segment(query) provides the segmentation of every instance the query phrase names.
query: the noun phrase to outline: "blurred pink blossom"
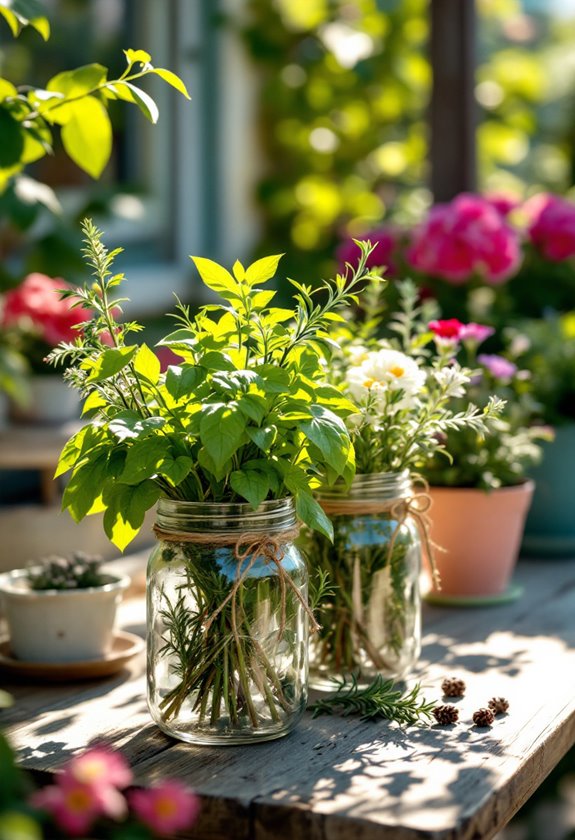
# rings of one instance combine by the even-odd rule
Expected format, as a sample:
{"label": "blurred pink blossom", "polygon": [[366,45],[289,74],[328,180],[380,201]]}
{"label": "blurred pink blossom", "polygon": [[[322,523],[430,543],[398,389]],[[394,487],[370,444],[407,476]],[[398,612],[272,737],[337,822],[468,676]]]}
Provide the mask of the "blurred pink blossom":
{"label": "blurred pink blossom", "polygon": [[70,780],[100,788],[112,787],[122,789],[126,787],[131,783],[133,776],[130,768],[122,755],[105,747],[95,747],[79,755],[72,758],[64,770],[60,778],[63,785]]}
{"label": "blurred pink blossom", "polygon": [[446,341],[458,342],[461,337],[462,329],[464,329],[464,324],[457,319],[450,319],[436,320],[429,322],[428,327],[434,334],[435,338]]}
{"label": "blurred pink blossom", "polygon": [[45,811],[52,816],[57,826],[69,835],[76,836],[83,836],[89,831],[96,819],[106,813],[105,796],[102,791],[89,785],[76,782],[71,782],[65,785],[50,785],[34,793],[30,800],[32,805]]}
{"label": "blurred pink blossom", "polygon": [[502,217],[507,217],[511,212],[519,207],[521,203],[520,199],[511,193],[499,192],[485,194],[485,199],[499,212]]}
{"label": "blurred pink blossom", "polygon": [[528,232],[530,240],[543,256],[552,261],[559,262],[575,255],[575,204],[563,198],[550,194],[542,193],[532,197],[524,204],[523,209],[527,217],[529,225]]}
{"label": "blurred pink blossom", "polygon": [[495,378],[503,381],[511,379],[517,371],[517,366],[508,360],[501,356],[492,354],[481,354],[477,357],[479,363],[483,365]]}
{"label": "blurred pink blossom", "polygon": [[422,225],[415,229],[407,255],[408,262],[420,272],[444,279],[455,285],[464,284],[477,274],[487,283],[495,285],[505,282],[516,272],[521,262],[521,251],[519,235],[502,217],[499,211],[486,199],[477,195],[463,193],[449,203],[434,205]]}
{"label": "blurred pink blossom", "polygon": [[93,315],[85,309],[73,305],[79,301],[74,297],[60,299],[59,290],[70,290],[74,288],[61,278],[52,278],[37,272],[28,275],[18,287],[7,292],[5,296],[2,317],[2,325],[20,327],[25,330],[32,328],[49,347],[55,347],[60,341],[73,341],[79,334],[74,326],[90,319]]}
{"label": "blurred pink blossom", "polygon": [[[370,241],[375,247],[367,261],[367,268],[386,267],[385,275],[389,277],[397,276],[398,272],[397,262],[394,257],[400,235],[399,229],[390,226],[386,226],[354,238],[363,241]],[[359,248],[351,237],[342,242],[336,252],[340,272],[344,272],[346,263],[350,264],[354,267],[358,265],[360,254]]]}
{"label": "blurred pink blossom", "polygon": [[462,325],[460,336],[460,340],[469,340],[477,343],[478,344],[483,342],[495,332],[494,328],[486,325],[478,324],[474,322],[470,322],[470,323]]}
{"label": "blurred pink blossom", "polygon": [[166,781],[154,788],[135,790],[129,796],[130,805],[139,820],[160,836],[167,835],[189,827],[193,824],[199,812],[199,798],[183,785],[176,781]]}

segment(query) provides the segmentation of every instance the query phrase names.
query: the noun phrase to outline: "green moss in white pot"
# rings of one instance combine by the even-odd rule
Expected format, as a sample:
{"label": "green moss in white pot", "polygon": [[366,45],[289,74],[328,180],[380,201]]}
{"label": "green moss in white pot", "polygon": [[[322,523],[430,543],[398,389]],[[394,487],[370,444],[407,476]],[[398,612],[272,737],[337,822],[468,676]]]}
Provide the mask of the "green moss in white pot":
{"label": "green moss in white pot", "polygon": [[11,652],[18,659],[30,662],[64,663],[99,659],[111,649],[117,608],[130,581],[129,577],[105,572],[100,569],[101,559],[76,552],[72,558],[50,557],[38,565],[23,569],[19,569],[0,575],[0,600],[8,625]]}

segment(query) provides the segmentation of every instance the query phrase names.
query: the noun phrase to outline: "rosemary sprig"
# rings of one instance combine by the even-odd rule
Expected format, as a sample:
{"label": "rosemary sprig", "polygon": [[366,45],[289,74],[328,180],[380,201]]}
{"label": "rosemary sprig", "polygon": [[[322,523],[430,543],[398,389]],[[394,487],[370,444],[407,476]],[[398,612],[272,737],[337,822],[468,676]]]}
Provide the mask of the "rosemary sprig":
{"label": "rosemary sprig", "polygon": [[421,695],[421,685],[417,684],[407,692],[403,692],[392,680],[386,680],[379,674],[367,688],[360,688],[356,677],[352,675],[350,680],[343,679],[334,681],[338,686],[336,693],[331,697],[313,703],[309,708],[314,718],[322,714],[359,715],[363,721],[381,718],[406,725],[412,725],[422,721],[431,719],[435,704],[427,702]]}

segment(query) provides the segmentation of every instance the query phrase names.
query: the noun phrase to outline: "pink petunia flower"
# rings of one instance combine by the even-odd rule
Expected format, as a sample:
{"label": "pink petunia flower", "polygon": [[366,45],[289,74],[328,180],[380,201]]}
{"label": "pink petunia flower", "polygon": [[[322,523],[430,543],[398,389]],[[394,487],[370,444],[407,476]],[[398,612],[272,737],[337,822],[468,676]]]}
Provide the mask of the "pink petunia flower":
{"label": "pink petunia flower", "polygon": [[477,275],[487,283],[495,285],[503,283],[515,274],[521,262],[521,251],[519,235],[504,219],[492,203],[480,196],[465,193],[458,196],[450,203],[438,204],[431,209],[425,222],[414,231],[406,259],[418,271],[446,280],[454,285],[462,285]]}
{"label": "pink petunia flower", "polygon": [[535,247],[546,258],[554,262],[561,262],[575,255],[575,204],[560,197],[549,194],[542,193],[532,197],[524,204],[523,209],[529,223],[528,234],[531,241]]}
{"label": "pink petunia flower", "polygon": [[60,778],[62,784],[66,784],[69,780],[99,788],[106,788],[110,787],[121,789],[125,788],[132,782],[133,774],[127,763],[121,754],[105,747],[94,747],[79,755],[73,757],[65,768]]}
{"label": "pink petunia flower", "polygon": [[34,793],[30,800],[31,805],[50,814],[57,826],[69,835],[76,836],[85,835],[99,817],[106,813],[103,793],[89,785],[76,782],[65,785],[52,785],[44,788]]}
{"label": "pink petunia flower", "polygon": [[477,358],[480,363],[497,379],[504,381],[510,380],[517,373],[517,366],[513,363],[501,356],[493,354],[480,354]]}
{"label": "pink petunia flower", "polygon": [[[354,238],[363,241],[370,241],[375,247],[369,256],[366,264],[368,268],[376,268],[382,266],[386,268],[385,273],[387,277],[397,276],[398,272],[397,264],[394,254],[398,245],[399,235],[399,230],[389,225],[369,232],[364,235]],[[360,251],[353,239],[349,238],[342,242],[336,252],[340,272],[345,272],[346,262],[355,267],[359,263]]]}
{"label": "pink petunia flower", "polygon": [[73,326],[90,319],[90,313],[81,307],[73,308],[75,298],[60,299],[59,292],[62,288],[70,291],[73,287],[60,278],[52,278],[40,273],[30,273],[17,288],[9,291],[5,294],[2,316],[2,326],[31,326],[48,346],[54,347],[61,341],[71,341],[79,334]]}
{"label": "pink petunia flower", "polygon": [[465,329],[465,325],[457,319],[444,319],[442,320],[436,320],[429,322],[428,327],[434,334],[435,337],[442,340],[457,342],[461,339],[463,329]]}
{"label": "pink petunia flower", "polygon": [[517,196],[510,193],[502,192],[486,193],[485,198],[500,214],[504,218],[508,216],[511,212],[519,207],[521,203],[520,199]]}
{"label": "pink petunia flower", "polygon": [[486,325],[481,325],[471,321],[470,323],[462,325],[460,333],[460,339],[463,341],[468,340],[479,344],[495,333],[494,328]]}
{"label": "pink petunia flower", "polygon": [[200,808],[198,797],[178,781],[166,781],[154,788],[135,790],[129,796],[130,805],[138,819],[158,835],[163,836],[188,828],[194,823],[198,815]]}

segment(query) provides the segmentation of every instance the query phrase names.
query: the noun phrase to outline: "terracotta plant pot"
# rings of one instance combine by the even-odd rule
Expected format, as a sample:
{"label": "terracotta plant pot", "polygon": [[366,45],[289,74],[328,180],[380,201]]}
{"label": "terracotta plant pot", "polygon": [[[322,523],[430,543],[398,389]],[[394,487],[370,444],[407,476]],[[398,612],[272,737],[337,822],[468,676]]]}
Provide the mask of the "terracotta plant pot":
{"label": "terracotta plant pot", "polygon": [[509,585],[518,555],[526,516],[534,490],[534,482],[527,481],[521,484],[488,492],[471,488],[431,487],[430,492],[432,501],[430,534],[432,542],[445,550],[434,553],[441,579],[441,595],[471,597],[501,595]]}

